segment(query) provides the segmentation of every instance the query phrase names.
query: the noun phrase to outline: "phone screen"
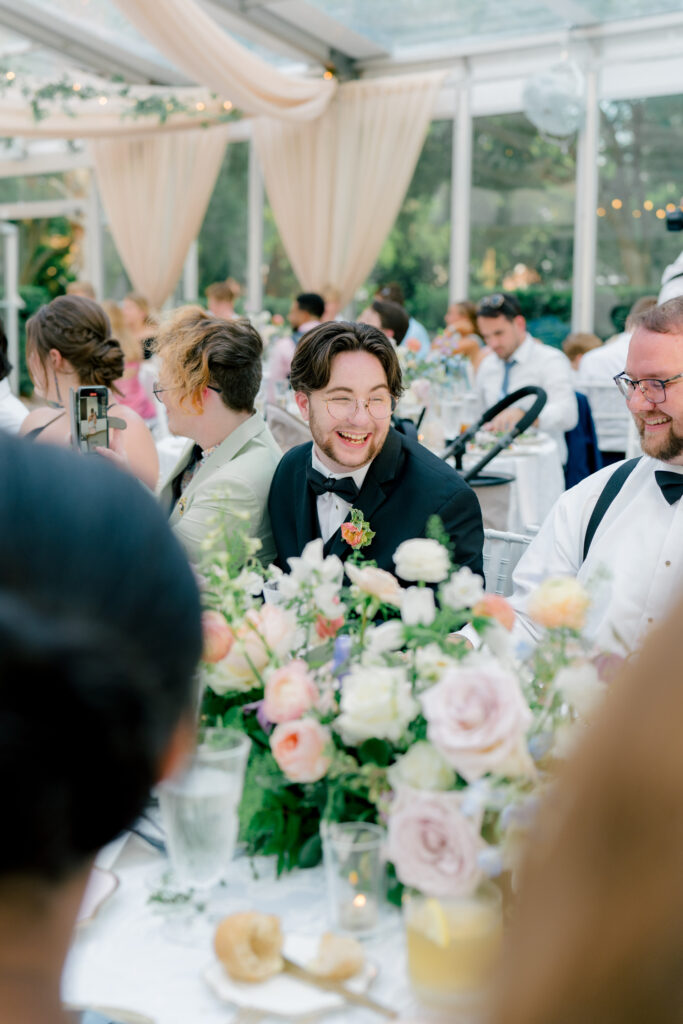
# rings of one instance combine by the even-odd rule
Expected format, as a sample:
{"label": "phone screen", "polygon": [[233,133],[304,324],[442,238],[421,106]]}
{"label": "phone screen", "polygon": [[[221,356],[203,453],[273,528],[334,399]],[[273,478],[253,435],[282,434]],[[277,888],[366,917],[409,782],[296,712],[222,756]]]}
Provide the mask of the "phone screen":
{"label": "phone screen", "polygon": [[78,391],[77,399],[78,447],[83,451],[91,451],[98,447],[108,447],[108,390],[104,387],[80,387]]}

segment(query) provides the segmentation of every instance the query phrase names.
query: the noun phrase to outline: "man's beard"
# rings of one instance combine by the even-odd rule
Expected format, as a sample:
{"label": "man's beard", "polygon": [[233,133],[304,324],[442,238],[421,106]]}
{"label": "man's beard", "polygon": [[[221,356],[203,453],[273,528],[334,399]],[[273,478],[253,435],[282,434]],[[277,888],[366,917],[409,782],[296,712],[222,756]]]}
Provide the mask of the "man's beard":
{"label": "man's beard", "polygon": [[365,453],[364,463],[344,462],[344,450],[336,451],[332,440],[325,440],[325,433],[312,410],[309,417],[309,428],[316,446],[320,452],[327,456],[330,460],[340,466],[347,468],[352,472],[367,464],[374,459],[383,446],[387,436],[378,437],[375,433]]}
{"label": "man's beard", "polygon": [[656,439],[647,439],[645,435],[645,425],[641,419],[636,419],[636,426],[640,435],[641,447],[644,453],[652,457],[665,462],[669,462],[683,454],[683,437],[675,433],[671,424],[670,425],[668,434],[658,442],[659,446],[655,449],[651,446],[650,442]]}

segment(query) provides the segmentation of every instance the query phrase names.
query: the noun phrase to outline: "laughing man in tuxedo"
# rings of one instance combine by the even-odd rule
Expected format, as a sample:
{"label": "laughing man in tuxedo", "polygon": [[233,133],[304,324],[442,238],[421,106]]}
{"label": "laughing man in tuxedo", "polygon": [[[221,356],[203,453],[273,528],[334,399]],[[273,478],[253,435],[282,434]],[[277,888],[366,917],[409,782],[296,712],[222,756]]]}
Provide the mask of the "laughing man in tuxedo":
{"label": "laughing man in tuxedo", "polygon": [[322,536],[325,554],[333,553],[344,559],[352,550],[341,537],[340,524],[349,519],[352,506],[360,510],[376,535],[364,553],[381,568],[394,572],[393,553],[402,541],[425,535],[427,520],[438,514],[452,543],[455,563],[482,574],[483,521],[476,495],[453,469],[416,442],[391,427],[391,414],[403,389],[399,364],[393,343],[375,327],[361,323],[328,322],[308,332],[298,345],[291,368],[291,381],[299,411],[310,427],[314,442],[297,446],[284,456],[275,472],[269,496],[269,511],[280,567],[286,568],[288,558],[300,555],[308,541]]}

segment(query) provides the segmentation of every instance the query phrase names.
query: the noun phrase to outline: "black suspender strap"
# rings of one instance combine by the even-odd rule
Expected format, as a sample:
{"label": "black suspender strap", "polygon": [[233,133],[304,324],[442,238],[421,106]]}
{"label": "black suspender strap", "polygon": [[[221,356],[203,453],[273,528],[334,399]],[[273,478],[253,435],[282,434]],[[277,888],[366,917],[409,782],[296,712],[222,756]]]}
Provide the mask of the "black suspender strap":
{"label": "black suspender strap", "polygon": [[609,478],[597,501],[588,524],[584,539],[583,554],[584,561],[596,531],[604,516],[622,488],[626,480],[640,460],[639,456],[621,464]]}

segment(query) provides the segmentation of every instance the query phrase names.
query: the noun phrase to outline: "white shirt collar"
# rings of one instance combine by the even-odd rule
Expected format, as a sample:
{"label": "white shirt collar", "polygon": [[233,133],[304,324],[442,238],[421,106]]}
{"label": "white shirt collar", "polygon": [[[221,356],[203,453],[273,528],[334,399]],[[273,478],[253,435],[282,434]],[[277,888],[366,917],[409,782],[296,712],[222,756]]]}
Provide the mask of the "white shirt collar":
{"label": "white shirt collar", "polygon": [[515,351],[510,357],[510,360],[514,360],[517,364],[522,364],[526,362],[534,356],[534,348],[536,341],[527,331],[524,339]]}
{"label": "white shirt collar", "polygon": [[354,481],[359,490],[360,490],[370,467],[372,463],[372,460],[365,465],[352,472],[344,473],[335,473],[323,464],[317,455],[314,446],[312,449],[312,467],[319,472],[326,478],[340,479],[344,477],[351,477]]}

